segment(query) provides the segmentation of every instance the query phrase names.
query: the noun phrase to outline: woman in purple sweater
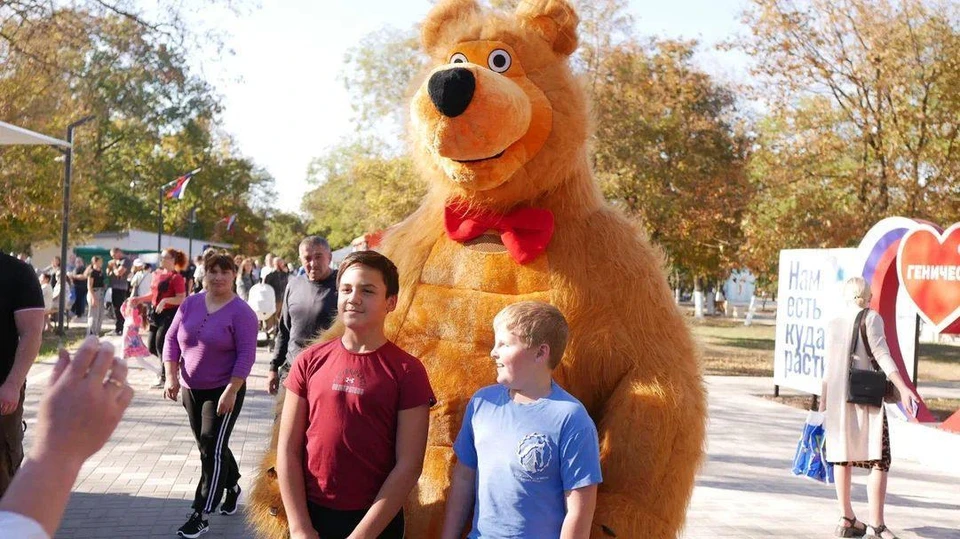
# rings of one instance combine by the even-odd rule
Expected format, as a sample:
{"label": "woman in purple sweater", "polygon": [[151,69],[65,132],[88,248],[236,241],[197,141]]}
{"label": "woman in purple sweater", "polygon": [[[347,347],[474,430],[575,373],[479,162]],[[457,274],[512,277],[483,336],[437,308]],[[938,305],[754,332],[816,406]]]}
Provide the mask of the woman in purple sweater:
{"label": "woman in purple sweater", "polygon": [[237,269],[232,257],[224,254],[212,254],[204,259],[205,278],[204,292],[188,297],[181,305],[168,330],[163,353],[166,371],[165,397],[175,401],[182,385],[184,390],[182,400],[198,445],[201,457],[201,476],[196,490],[191,517],[178,531],[178,535],[187,538],[195,538],[207,532],[210,526],[203,516],[216,510],[226,490],[226,494],[220,514],[233,514],[237,508],[240,475],[237,463],[228,446],[230,436],[244,400],[245,382],[255,360],[258,320],[253,310],[232,291]]}

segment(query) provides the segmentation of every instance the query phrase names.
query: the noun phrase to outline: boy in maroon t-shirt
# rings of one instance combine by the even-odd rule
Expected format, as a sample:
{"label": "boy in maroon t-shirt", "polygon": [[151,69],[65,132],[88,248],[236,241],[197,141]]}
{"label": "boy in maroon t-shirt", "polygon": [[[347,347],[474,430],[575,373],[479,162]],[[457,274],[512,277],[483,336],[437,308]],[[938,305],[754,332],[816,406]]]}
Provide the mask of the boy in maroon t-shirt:
{"label": "boy in maroon t-shirt", "polygon": [[396,306],[399,284],[397,269],[389,259],[371,250],[352,253],[338,266],[338,313],[345,327],[343,337],[310,346],[299,355],[284,384],[287,390],[280,422],[277,463],[280,488],[292,538],[339,539],[354,536],[400,539],[404,534],[402,506],[421,474],[427,437],[429,408],[436,401],[422,363],[385,338],[384,319]]}

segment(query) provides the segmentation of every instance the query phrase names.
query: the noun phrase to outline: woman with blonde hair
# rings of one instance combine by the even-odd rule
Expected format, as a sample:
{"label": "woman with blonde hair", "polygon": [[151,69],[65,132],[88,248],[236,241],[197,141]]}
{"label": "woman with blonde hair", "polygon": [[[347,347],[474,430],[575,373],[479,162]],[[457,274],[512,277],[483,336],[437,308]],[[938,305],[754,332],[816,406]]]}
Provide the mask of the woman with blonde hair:
{"label": "woman with blonde hair", "polygon": [[[839,537],[858,537],[895,539],[896,535],[886,527],[884,519],[884,505],[889,467],[891,459],[887,419],[883,406],[848,403],[848,369],[874,370],[868,349],[884,373],[900,392],[901,402],[905,410],[914,411],[919,397],[902,379],[886,344],[883,321],[878,313],[869,309],[871,291],[868,283],[862,277],[853,277],[845,282],[843,289],[845,305],[837,317],[827,323],[826,372],[823,383],[819,410],[825,413],[826,449],[826,460],[835,465],[835,484],[841,515],[835,534]],[[851,470],[854,466],[870,470],[868,482],[869,520],[867,524],[857,520],[850,500]],[[858,320],[862,326],[854,332]]]}
{"label": "woman with blonde hair", "polygon": [[245,258],[239,266],[239,270],[236,276],[236,292],[242,300],[247,301],[248,299],[250,290],[256,282],[253,272],[254,267],[252,258]]}
{"label": "woman with blonde hair", "polygon": [[102,264],[102,257],[98,256],[92,256],[90,264],[85,271],[85,276],[87,280],[88,300],[88,326],[87,335],[93,335],[99,338],[102,327],[104,313],[105,279]]}

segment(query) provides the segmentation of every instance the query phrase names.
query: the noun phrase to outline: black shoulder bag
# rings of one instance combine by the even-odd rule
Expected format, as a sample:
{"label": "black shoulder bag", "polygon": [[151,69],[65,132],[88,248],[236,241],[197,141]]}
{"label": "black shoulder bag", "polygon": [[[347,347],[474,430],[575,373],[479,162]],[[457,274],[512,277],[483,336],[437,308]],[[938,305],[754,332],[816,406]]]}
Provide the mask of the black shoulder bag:
{"label": "black shoulder bag", "polygon": [[[888,390],[888,382],[886,376],[880,368],[874,357],[867,338],[864,320],[869,309],[863,309],[858,314],[855,321],[848,357],[849,362],[848,383],[848,403],[880,407]],[[854,368],[856,347],[858,340],[861,336],[868,356],[872,364],[872,370]]]}
{"label": "black shoulder bag", "polygon": [[[147,315],[147,320],[149,325],[154,327],[158,326],[158,317],[159,313],[155,310],[155,306],[152,302],[148,304]],[[172,277],[164,280],[158,283],[157,294],[159,296],[165,293],[168,290]]]}

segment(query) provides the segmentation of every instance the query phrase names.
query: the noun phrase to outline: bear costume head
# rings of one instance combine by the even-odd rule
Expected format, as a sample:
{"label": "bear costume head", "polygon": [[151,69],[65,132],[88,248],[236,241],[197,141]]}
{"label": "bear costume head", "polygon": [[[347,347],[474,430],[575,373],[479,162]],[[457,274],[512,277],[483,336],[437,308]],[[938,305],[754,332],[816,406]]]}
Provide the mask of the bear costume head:
{"label": "bear costume head", "polygon": [[[569,340],[563,359],[554,372],[557,382],[583,403],[598,428],[603,473],[591,537],[675,538],[681,528],[703,449],[706,403],[695,348],[663,274],[663,257],[621,214],[605,203],[591,171],[588,154],[589,108],[584,91],[568,63],[576,48],[578,16],[565,0],[526,0],[512,13],[485,12],[474,0],[445,0],[434,6],[421,27],[421,41],[433,64],[411,99],[410,133],[414,157],[429,186],[420,208],[385,234],[380,250],[397,264],[401,281],[397,308],[387,319],[387,337],[424,363],[438,401],[432,408],[423,472],[405,506],[407,536],[427,539],[439,536],[454,457],[451,447],[460,429],[466,405],[476,390],[496,382],[496,369],[489,355],[493,342],[492,318],[505,306],[521,300],[543,300],[557,306],[569,322]],[[248,512],[262,536],[282,537],[286,529],[270,451],[264,460]],[[343,332],[338,323],[320,339],[336,338]]]}
{"label": "bear costume head", "polygon": [[568,67],[567,59],[576,47],[577,14],[564,2],[549,1],[541,4],[522,4],[515,15],[485,15],[474,1],[463,0],[438,4],[421,27],[421,41],[436,65],[413,97],[411,105],[411,130],[418,162],[430,179],[445,178],[449,182],[431,187],[483,205],[504,209],[554,190],[573,167],[587,138],[587,110],[584,93]]}

